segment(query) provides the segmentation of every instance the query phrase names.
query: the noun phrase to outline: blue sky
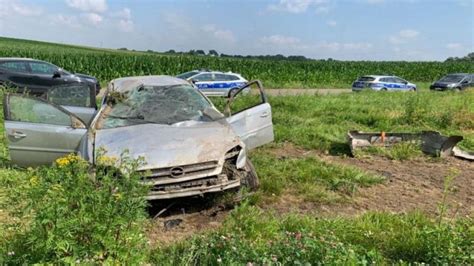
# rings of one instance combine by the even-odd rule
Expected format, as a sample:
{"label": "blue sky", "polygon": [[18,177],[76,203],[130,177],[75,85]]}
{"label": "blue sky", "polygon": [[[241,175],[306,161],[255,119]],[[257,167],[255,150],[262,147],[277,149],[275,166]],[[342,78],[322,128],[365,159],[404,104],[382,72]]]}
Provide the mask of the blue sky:
{"label": "blue sky", "polygon": [[268,54],[301,55],[313,58],[331,58],[345,60],[443,60],[451,56],[462,56],[474,51],[474,0],[274,0],[256,1],[240,0],[162,1],[140,0],[0,0],[0,36],[14,37],[110,48],[126,47],[131,49],[164,51],[171,49],[182,51],[193,49],[216,50],[221,53],[249,55]]}

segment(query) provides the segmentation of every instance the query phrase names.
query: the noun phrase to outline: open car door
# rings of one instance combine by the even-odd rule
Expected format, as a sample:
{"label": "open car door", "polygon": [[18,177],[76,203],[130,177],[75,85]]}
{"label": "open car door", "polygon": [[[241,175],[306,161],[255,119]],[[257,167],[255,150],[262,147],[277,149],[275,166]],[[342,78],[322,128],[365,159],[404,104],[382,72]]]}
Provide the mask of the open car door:
{"label": "open car door", "polygon": [[229,117],[227,119],[228,122],[239,137],[243,140],[247,147],[247,149],[252,149],[263,145],[273,141],[274,137],[271,108],[270,104],[268,102],[261,83],[260,81],[252,81],[243,86],[236,92],[229,96],[228,104],[227,104],[225,112]]}
{"label": "open car door", "polygon": [[39,98],[24,95],[14,94],[7,94],[4,99],[5,129],[10,156],[12,163],[21,166],[35,166],[39,165],[50,164],[60,157],[68,154],[77,152],[83,138],[86,138],[87,130],[85,124],[80,118],[61,107]]}
{"label": "open car door", "polygon": [[51,87],[46,93],[46,97],[48,101],[61,106],[65,109],[79,117],[82,121],[89,125],[95,115],[97,111],[96,97],[95,93],[95,89],[88,85],[83,83],[75,83],[71,84],[65,84]]}

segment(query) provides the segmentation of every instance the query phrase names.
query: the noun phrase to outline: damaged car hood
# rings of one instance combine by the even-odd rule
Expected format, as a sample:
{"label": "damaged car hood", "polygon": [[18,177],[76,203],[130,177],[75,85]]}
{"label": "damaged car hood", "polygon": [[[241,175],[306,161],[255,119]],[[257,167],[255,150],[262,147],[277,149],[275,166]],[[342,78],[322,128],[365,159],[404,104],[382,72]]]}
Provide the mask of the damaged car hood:
{"label": "damaged car hood", "polygon": [[237,145],[242,145],[239,139],[224,119],[220,121],[208,122],[187,121],[172,125],[156,124],[143,124],[131,126],[97,130],[95,138],[95,150],[102,148],[106,150],[106,156],[111,156],[119,158],[124,151],[128,151],[129,155],[134,158],[142,157],[145,159],[146,165],[139,170],[151,169],[191,164],[202,162],[223,160],[225,153],[229,150]]}

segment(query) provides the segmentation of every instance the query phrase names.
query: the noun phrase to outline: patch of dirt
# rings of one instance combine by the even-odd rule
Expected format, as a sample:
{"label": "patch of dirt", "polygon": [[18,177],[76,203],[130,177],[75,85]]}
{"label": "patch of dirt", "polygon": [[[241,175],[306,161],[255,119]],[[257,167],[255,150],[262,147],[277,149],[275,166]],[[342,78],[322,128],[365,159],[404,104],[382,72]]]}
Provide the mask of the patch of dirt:
{"label": "patch of dirt", "polygon": [[[169,201],[156,203],[150,207],[149,213],[151,217],[155,217],[150,219],[150,223],[147,231],[151,246],[161,245],[165,245],[185,239],[195,234],[216,229],[219,227],[231,209],[227,206],[219,205],[213,205],[212,199],[205,198],[190,198],[173,201]],[[164,208],[167,209],[156,217]]]}
{"label": "patch of dirt", "polygon": [[357,158],[326,155],[314,150],[307,150],[296,147],[290,143],[285,143],[279,147],[268,150],[271,154],[283,158],[299,158],[307,156],[315,156],[327,162],[355,167],[386,178],[386,182],[366,188],[359,188],[355,195],[348,202],[329,204],[318,204],[305,202],[293,196],[282,196],[273,206],[269,206],[265,208],[275,208],[278,212],[301,211],[305,212],[311,209],[315,214],[335,216],[351,216],[361,214],[368,211],[383,211],[397,213],[404,213],[414,211],[420,211],[433,216],[438,214],[438,208],[443,198],[444,183],[447,176],[456,173],[449,193],[446,202],[449,208],[447,212],[448,216],[466,216],[474,214],[474,163],[454,158],[438,159],[423,157],[407,161],[397,161],[379,157]]}

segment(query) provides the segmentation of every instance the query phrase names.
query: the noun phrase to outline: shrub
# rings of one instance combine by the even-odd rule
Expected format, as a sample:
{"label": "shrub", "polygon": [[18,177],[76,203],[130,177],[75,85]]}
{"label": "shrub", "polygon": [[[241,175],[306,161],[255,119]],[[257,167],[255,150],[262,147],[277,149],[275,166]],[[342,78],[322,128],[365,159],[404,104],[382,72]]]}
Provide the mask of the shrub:
{"label": "shrub", "polygon": [[147,192],[145,187],[139,183],[139,177],[134,171],[141,163],[124,155],[119,159],[102,159],[97,161],[112,162],[116,167],[101,165],[94,169],[85,161],[74,155],[58,159],[52,167],[41,167],[37,169],[30,169],[23,173],[23,182],[19,182],[16,187],[9,186],[9,204],[17,207],[17,211],[11,211],[10,214],[17,219],[30,221],[25,224],[12,225],[15,232],[9,239],[3,241],[3,246],[0,250],[8,254],[2,254],[4,260],[0,259],[0,263],[13,264],[52,263],[87,263],[138,264],[146,259],[146,241],[143,231],[145,217],[144,208],[146,204],[144,197]]}

